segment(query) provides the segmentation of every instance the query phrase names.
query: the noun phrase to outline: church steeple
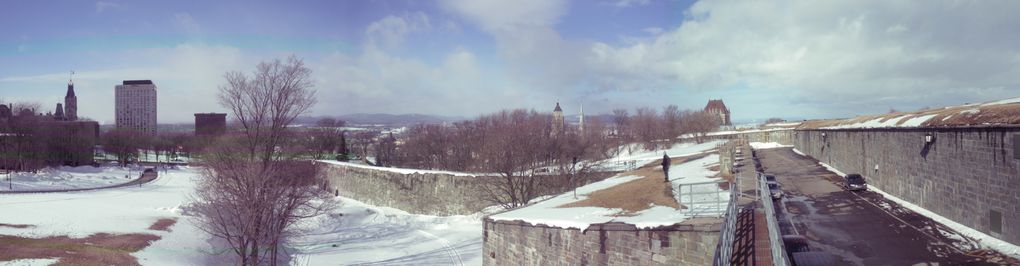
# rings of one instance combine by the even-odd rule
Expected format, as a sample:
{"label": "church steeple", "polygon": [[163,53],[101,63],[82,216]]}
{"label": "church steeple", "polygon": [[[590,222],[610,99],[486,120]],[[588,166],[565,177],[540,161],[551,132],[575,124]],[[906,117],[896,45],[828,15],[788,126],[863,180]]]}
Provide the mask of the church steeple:
{"label": "church steeple", "polygon": [[[64,115],[67,120],[72,121],[77,120],[77,99],[74,90],[73,78],[69,77],[69,81],[65,98],[64,109]],[[71,75],[73,76],[74,72],[72,70]]]}

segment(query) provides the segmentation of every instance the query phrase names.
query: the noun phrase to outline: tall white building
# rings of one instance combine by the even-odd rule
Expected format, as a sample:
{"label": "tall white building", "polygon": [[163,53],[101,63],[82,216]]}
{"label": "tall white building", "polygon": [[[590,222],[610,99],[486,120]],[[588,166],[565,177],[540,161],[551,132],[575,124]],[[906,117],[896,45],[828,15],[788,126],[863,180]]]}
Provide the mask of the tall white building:
{"label": "tall white building", "polygon": [[122,85],[115,86],[115,111],[116,127],[120,129],[129,129],[138,131],[155,137],[157,127],[157,96],[156,87],[151,80],[125,80]]}

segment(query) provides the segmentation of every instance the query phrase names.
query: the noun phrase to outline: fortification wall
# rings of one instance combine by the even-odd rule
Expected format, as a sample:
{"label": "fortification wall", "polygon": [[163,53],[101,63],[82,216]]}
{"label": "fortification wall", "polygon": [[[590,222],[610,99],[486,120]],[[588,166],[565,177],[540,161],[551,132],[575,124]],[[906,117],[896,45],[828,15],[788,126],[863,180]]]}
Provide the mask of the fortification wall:
{"label": "fortification wall", "polygon": [[[482,186],[487,183],[499,182],[499,177],[489,176],[478,176],[430,171],[393,171],[376,167],[368,167],[340,164],[318,163],[328,182],[327,187],[337,194],[373,205],[397,208],[411,213],[443,216],[452,215],[463,215],[476,213],[487,207],[496,204],[485,199],[490,198]],[[537,187],[540,195],[561,193],[567,190],[563,179],[557,176],[537,177],[540,183]],[[594,173],[587,179],[579,180],[579,186],[604,179],[614,173]]]}
{"label": "fortification wall", "polygon": [[[865,176],[868,183],[888,193],[964,225],[1013,244],[1020,244],[1020,157],[1017,153],[1020,145],[1020,127],[974,127],[970,128],[855,129],[829,130],[797,130],[793,136],[795,147],[802,152],[847,173],[859,173]],[[934,138],[931,143],[925,141],[929,133]]]}
{"label": "fortification wall", "polygon": [[734,132],[726,134],[713,135],[702,137],[709,140],[713,139],[730,140],[736,139],[745,140],[749,142],[776,142],[785,145],[793,145],[793,141],[794,129],[779,129],[777,130],[758,131],[740,132]]}
{"label": "fortification wall", "polygon": [[520,221],[495,221],[485,218],[483,241],[483,265],[710,265],[720,235],[721,221],[710,221],[693,224],[688,223],[653,229],[639,229],[632,225],[620,223],[595,224],[585,230],[534,225]]}

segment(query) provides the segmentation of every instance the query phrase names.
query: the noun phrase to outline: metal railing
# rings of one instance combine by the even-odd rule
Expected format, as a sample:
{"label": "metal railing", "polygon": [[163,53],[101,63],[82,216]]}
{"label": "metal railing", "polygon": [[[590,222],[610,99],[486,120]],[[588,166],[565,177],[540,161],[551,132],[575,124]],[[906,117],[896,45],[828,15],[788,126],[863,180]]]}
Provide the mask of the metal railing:
{"label": "metal railing", "polygon": [[733,249],[733,244],[736,232],[736,222],[738,214],[738,203],[739,193],[733,193],[740,190],[731,182],[730,193],[730,199],[725,212],[724,225],[720,232],[720,237],[713,259],[713,265],[720,266],[724,265],[726,266],[731,265],[731,261]]}
{"label": "metal railing", "polygon": [[783,265],[788,266],[790,263],[784,251],[784,247],[780,236],[781,234],[779,230],[778,223],[772,201],[771,194],[764,176],[759,173],[758,178],[758,185],[759,199],[764,209],[768,229],[770,248],[772,256],[773,265]]}
{"label": "metal railing", "polygon": [[[735,187],[733,183],[729,183],[729,191],[720,188],[719,186],[726,182],[707,182],[684,184],[679,185],[675,194],[678,195],[678,200],[681,205],[687,207],[687,213],[693,217],[717,217],[722,216],[726,213],[728,206],[733,202],[732,197],[735,191]],[[728,196],[722,194],[727,192],[731,194]]]}

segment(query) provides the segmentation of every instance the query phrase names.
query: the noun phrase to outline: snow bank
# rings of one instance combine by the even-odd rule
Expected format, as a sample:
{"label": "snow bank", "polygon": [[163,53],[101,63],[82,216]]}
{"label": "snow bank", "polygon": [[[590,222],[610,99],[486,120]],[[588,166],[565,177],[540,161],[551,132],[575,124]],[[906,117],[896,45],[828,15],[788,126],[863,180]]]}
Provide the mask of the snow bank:
{"label": "snow bank", "polygon": [[944,225],[957,232],[977,241],[982,247],[994,250],[1015,258],[1020,258],[1020,246],[1014,245],[999,239],[997,239],[981,232],[966,226],[955,222],[923,208],[889,194],[869,184],[868,189],[876,192],[882,195],[886,198],[904,207]]}
{"label": "snow bank", "polygon": [[[589,194],[644,177],[622,174],[602,181],[577,188],[577,198],[573,197],[573,192],[568,192],[523,208],[489,216],[490,219],[498,221],[510,221],[519,220],[534,224],[543,224],[563,228],[575,228],[584,230],[592,224],[612,222],[621,222],[635,225],[639,228],[648,228],[672,225],[681,222],[691,217],[690,212],[665,206],[653,206],[629,216],[616,216],[623,210],[618,208],[585,207],[560,208],[560,206],[587,199]],[[671,167],[670,174],[674,188],[682,184],[690,184],[719,181],[713,177],[717,172],[707,169],[718,163],[718,155],[713,154],[702,158]],[[694,200],[702,201],[707,199],[703,197],[718,197],[723,200],[729,200],[729,192],[723,191],[718,194],[702,195]],[[702,191],[707,189],[718,190],[718,185],[713,184],[706,186],[696,186],[694,191]],[[688,206],[695,209],[715,208],[715,203],[710,206]],[[689,202],[690,198],[683,199]],[[724,201],[722,208],[726,207]]]}
{"label": "snow bank", "polygon": [[793,147],[793,145],[785,145],[775,142],[751,142],[749,143],[752,148],[757,150],[766,149],[782,148],[789,147]]}
{"label": "snow bank", "polygon": [[721,140],[714,140],[701,143],[679,143],[663,149],[645,150],[642,145],[637,143],[624,145],[617,149],[621,150],[618,155],[602,162],[603,167],[607,170],[620,171],[626,171],[635,169],[661,159],[664,153],[672,157],[680,157],[698,154],[715,148],[726,141]]}
{"label": "snow bank", "polygon": [[[191,198],[201,174],[201,168],[183,167],[160,173],[159,178],[140,187],[134,186],[86,192],[0,195],[0,223],[34,225],[28,228],[0,227],[0,234],[38,238],[65,235],[78,238],[97,233],[140,233],[157,235],[162,238],[139,252],[132,253],[142,265],[226,265],[235,264],[232,252],[196,226],[194,218],[188,215]],[[291,244],[296,251],[292,263],[296,265],[329,265],[380,262],[388,264],[454,264],[481,265],[482,214],[444,217],[409,214],[401,210],[372,206],[349,199],[343,199],[344,205],[326,215],[302,221],[298,229],[307,234]],[[177,223],[170,228],[170,232],[146,229],[160,218],[177,218]],[[46,260],[18,260],[14,265],[48,265]]]}
{"label": "snow bank", "polygon": [[487,174],[469,173],[449,171],[433,170],[412,169],[402,168],[381,167],[347,162],[343,162],[332,160],[318,160],[318,162],[327,163],[329,164],[360,168],[404,174],[412,174],[416,173],[423,174],[443,174],[457,176],[464,176],[468,177],[479,176],[492,176],[498,174]]}
{"label": "snow bank", "polygon": [[44,266],[54,264],[59,260],[57,259],[18,259],[20,260],[4,261],[0,261],[0,266]]}
{"label": "snow bank", "polygon": [[793,152],[801,156],[807,157],[807,155],[795,148],[794,147]]}
{"label": "snow bank", "polygon": [[14,190],[38,190],[84,188],[93,188],[114,185],[129,182],[138,177],[145,168],[138,166],[123,167],[108,165],[99,167],[87,166],[71,167],[67,166],[63,166],[55,168],[44,168],[35,173],[29,172],[15,172],[10,175],[12,184],[8,184],[8,181],[4,175],[2,182],[3,186],[0,186],[0,191],[9,190],[12,186]]}
{"label": "snow bank", "polygon": [[[183,216],[179,210],[181,205],[190,202],[189,195],[194,191],[195,181],[201,174],[198,168],[183,167],[160,172],[159,178],[143,185],[83,192],[5,195],[0,197],[0,213],[11,214],[0,217],[0,222],[14,224],[28,224],[33,226],[25,229],[0,227],[0,234],[37,238],[42,237],[67,235],[76,239],[97,233],[141,233],[158,235],[162,238],[143,250],[132,254],[144,265],[195,265],[216,264],[217,256],[207,253],[215,249],[209,242],[209,236],[197,228],[188,216]],[[178,222],[170,228],[171,232],[148,230],[149,226],[161,218],[176,218]],[[90,172],[87,167],[82,172]]]}
{"label": "snow bank", "polygon": [[303,221],[297,226],[306,233],[292,242],[291,246],[299,253],[292,255],[292,265],[341,265],[373,263],[392,264],[463,265],[482,265],[482,214],[450,216],[435,216],[411,214],[394,208],[372,206],[350,198],[338,197],[342,205],[325,215]]}
{"label": "snow bank", "polygon": [[1004,104],[1020,103],[1020,97],[1015,98],[1007,99],[991,102],[981,104],[981,106],[999,105]]}

